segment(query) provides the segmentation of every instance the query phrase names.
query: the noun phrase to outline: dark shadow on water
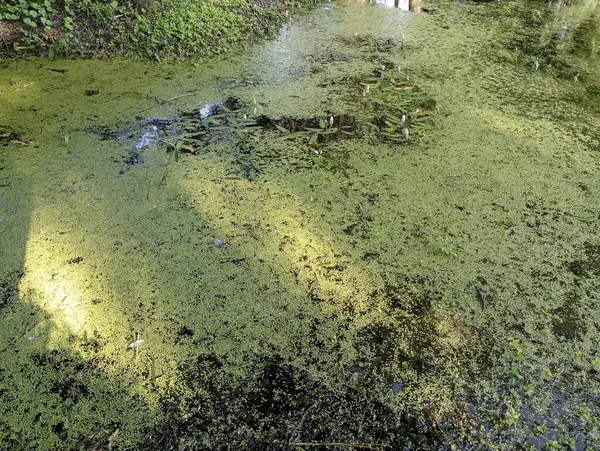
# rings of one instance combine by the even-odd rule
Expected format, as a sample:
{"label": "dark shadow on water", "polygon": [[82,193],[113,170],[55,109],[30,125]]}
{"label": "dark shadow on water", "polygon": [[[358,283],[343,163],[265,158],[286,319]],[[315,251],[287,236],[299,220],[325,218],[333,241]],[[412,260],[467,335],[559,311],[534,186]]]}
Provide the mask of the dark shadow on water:
{"label": "dark shadow on water", "polygon": [[[97,343],[97,337],[92,336],[82,345],[90,350],[90,354],[84,358],[67,349],[57,348],[48,341],[55,326],[47,313],[35,307],[23,305],[23,301],[15,293],[4,297],[5,302],[0,311],[3,316],[2,325],[6,331],[6,323],[24,316],[28,318],[29,323],[22,328],[28,333],[14,337],[7,343],[1,343],[0,356],[0,439],[3,449],[85,449],[109,449],[121,430],[125,428],[133,432],[136,423],[143,418],[150,424],[153,420],[144,403],[129,394],[98,368],[98,362],[90,358]],[[144,423],[138,425],[138,434],[143,433]]]}

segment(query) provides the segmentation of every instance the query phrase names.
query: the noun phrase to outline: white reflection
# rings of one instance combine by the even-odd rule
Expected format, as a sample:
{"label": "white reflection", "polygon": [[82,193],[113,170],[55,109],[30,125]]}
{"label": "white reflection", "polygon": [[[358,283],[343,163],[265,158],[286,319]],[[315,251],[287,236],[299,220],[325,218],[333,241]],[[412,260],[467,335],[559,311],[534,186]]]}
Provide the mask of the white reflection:
{"label": "white reflection", "polygon": [[421,0],[369,0],[369,3],[389,8],[395,8],[404,11],[409,11],[418,13],[421,12]]}

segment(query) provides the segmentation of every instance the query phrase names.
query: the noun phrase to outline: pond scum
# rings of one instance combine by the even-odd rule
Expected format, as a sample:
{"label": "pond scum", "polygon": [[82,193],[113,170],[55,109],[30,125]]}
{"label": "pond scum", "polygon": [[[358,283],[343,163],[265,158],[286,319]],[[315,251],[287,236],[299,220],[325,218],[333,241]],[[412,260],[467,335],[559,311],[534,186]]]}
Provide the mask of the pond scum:
{"label": "pond scum", "polygon": [[9,61],[0,68],[0,446],[10,450],[257,449],[597,449],[599,445],[600,356],[598,352],[600,275],[598,151],[600,147],[597,48],[588,43],[598,30],[596,8],[591,2],[557,7],[531,2],[490,4],[437,2],[426,5],[427,14],[407,13],[386,5],[340,2],[323,6],[284,25],[278,38],[226,59],[161,65],[129,61]]}

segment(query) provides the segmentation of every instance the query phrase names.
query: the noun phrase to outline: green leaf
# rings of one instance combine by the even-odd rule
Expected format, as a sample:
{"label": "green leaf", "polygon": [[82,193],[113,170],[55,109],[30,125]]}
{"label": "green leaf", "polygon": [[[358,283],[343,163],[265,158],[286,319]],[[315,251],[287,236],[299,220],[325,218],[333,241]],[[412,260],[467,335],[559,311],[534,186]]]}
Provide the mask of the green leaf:
{"label": "green leaf", "polygon": [[431,130],[435,128],[432,125],[424,123],[414,123],[410,126],[415,130]]}
{"label": "green leaf", "polygon": [[389,113],[385,113],[386,117],[392,122],[394,122],[397,124],[402,124],[402,120],[396,116],[393,115]]}
{"label": "green leaf", "polygon": [[277,124],[275,124],[275,127],[281,132],[285,134],[291,134],[291,131]]}

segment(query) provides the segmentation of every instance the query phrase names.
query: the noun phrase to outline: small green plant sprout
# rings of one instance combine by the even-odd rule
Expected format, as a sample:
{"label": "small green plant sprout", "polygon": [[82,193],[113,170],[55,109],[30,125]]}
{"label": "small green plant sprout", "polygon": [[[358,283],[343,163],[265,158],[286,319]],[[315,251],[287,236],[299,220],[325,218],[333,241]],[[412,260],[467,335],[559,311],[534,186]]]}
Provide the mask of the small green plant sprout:
{"label": "small green plant sprout", "polygon": [[[58,55],[62,53],[62,54],[66,54],[69,49],[69,43],[67,35],[59,35],[50,46],[48,53],[48,57],[55,60]],[[64,19],[67,20],[68,18]]]}
{"label": "small green plant sprout", "polygon": [[168,171],[170,166],[173,162],[178,163],[179,159],[180,150],[182,145],[180,140],[176,140],[175,142],[165,142],[166,157],[164,161],[164,172],[162,177],[158,184],[160,186],[165,186],[167,182]]}
{"label": "small green plant sprout", "polygon": [[521,361],[524,359],[523,348],[522,344],[518,338],[511,337],[508,346],[513,352],[514,350],[517,360]]}
{"label": "small green plant sprout", "polygon": [[520,417],[520,412],[514,408],[510,407],[507,411],[505,415],[505,421],[507,425],[514,425],[516,422]]}
{"label": "small green plant sprout", "polygon": [[161,377],[163,373],[158,373],[157,368],[158,364],[157,366],[156,358],[151,356],[152,357],[148,357],[148,358],[150,362],[149,375],[150,382],[155,385],[156,380]]}
{"label": "small green plant sprout", "polygon": [[512,368],[508,373],[509,381],[510,383],[514,385],[514,384],[519,383],[517,382],[523,379],[523,378],[522,374],[516,368]]}
{"label": "small green plant sprout", "polygon": [[257,117],[262,111],[262,107],[258,102],[256,96],[254,96],[253,95],[251,108],[252,112],[252,116]]}

